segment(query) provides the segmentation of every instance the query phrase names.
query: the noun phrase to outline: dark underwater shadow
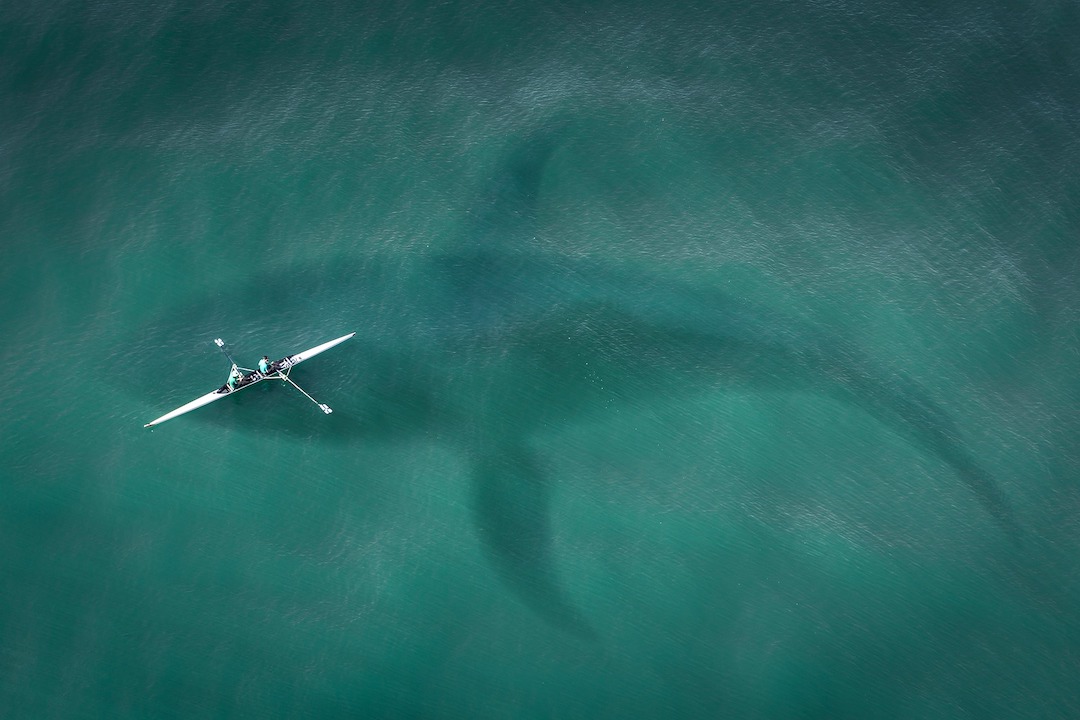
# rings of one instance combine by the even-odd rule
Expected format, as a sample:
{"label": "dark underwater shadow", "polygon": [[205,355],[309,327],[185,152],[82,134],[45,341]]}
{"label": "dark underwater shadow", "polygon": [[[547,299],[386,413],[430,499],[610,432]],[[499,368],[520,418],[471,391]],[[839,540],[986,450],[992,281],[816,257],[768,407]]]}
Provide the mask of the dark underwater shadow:
{"label": "dark underwater shadow", "polygon": [[[546,425],[572,422],[612,402],[687,395],[722,386],[771,392],[806,391],[835,398],[863,411],[947,465],[1010,538],[1019,538],[1019,525],[1001,490],[963,445],[956,424],[926,390],[894,368],[883,367],[853,345],[806,324],[705,287],[604,265],[541,256],[521,248],[533,228],[547,164],[564,139],[564,128],[558,127],[525,141],[508,155],[503,171],[471,214],[460,248],[406,263],[369,257],[319,268],[294,268],[263,274],[213,300],[184,304],[137,331],[142,344],[169,352],[191,351],[193,337],[205,336],[207,343],[238,317],[256,318],[253,335],[278,327],[322,328],[311,344],[356,329],[357,337],[296,371],[295,380],[336,411],[325,418],[299,397],[283,410],[279,387],[261,388],[203,409],[154,431],[183,432],[173,423],[196,422],[238,432],[349,445],[405,445],[419,439],[455,446],[472,468],[474,527],[499,579],[509,591],[547,623],[585,639],[596,635],[561,586],[552,552],[550,485],[541,459],[528,449],[529,434]],[[123,390],[131,394],[175,380],[144,362],[133,367]],[[615,390],[595,383],[597,369],[635,380]],[[216,349],[199,349],[200,361],[219,362]],[[321,392],[323,379],[333,377],[333,395]],[[333,297],[333,314],[322,309],[326,297]],[[301,290],[326,287],[322,295]]]}

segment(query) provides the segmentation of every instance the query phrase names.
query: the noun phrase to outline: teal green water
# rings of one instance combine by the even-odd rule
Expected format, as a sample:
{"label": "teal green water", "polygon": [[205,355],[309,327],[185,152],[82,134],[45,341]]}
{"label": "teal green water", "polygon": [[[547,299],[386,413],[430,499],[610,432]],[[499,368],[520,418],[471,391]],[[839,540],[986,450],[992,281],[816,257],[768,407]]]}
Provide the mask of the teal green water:
{"label": "teal green water", "polygon": [[[1080,716],[1080,413],[1078,10],[1071,4],[879,3],[595,4],[147,5],[65,2],[0,8],[0,390],[0,716],[7,718],[1074,718]],[[240,363],[285,355],[355,330],[356,338],[295,370],[294,380],[336,411],[327,417],[295,390],[267,383],[148,431],[142,424],[222,384],[229,367],[211,340],[224,336]]]}

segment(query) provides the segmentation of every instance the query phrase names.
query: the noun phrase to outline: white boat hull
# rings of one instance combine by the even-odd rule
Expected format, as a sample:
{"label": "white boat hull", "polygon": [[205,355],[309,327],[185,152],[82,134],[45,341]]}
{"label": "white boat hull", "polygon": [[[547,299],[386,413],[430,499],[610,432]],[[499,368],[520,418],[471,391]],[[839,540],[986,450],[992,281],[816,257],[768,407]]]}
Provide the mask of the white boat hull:
{"label": "white boat hull", "polygon": [[300,363],[332,348],[353,337],[355,333],[346,335],[293,355],[288,356],[272,364],[273,372],[267,375],[263,375],[256,371],[245,376],[237,387],[230,390],[227,385],[194,400],[144,425],[144,427],[151,427],[192,411],[217,400],[221,399],[264,380],[278,378],[283,373],[287,373],[291,368]]}
{"label": "white boat hull", "polygon": [[288,357],[278,362],[289,361],[288,368],[298,364],[338,345],[353,337],[356,333],[351,333],[322,344],[310,349]]}

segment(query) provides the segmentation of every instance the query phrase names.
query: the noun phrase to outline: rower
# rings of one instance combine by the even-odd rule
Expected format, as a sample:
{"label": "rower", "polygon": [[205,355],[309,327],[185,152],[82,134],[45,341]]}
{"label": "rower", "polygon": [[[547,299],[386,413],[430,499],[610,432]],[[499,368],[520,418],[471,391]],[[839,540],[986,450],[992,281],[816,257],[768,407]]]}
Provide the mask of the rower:
{"label": "rower", "polygon": [[227,383],[230,391],[234,390],[239,382],[242,378],[242,375],[234,364],[230,373]]}
{"label": "rower", "polygon": [[258,371],[264,376],[270,373],[270,362],[268,356],[264,355],[262,359],[258,362]]}

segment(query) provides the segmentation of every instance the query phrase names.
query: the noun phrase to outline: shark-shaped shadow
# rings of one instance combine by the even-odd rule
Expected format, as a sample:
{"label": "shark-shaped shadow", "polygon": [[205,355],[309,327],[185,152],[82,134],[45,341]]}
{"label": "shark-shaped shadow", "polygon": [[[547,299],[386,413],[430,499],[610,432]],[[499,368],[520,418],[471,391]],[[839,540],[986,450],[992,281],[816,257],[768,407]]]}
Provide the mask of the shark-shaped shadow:
{"label": "shark-shaped shadow", "polygon": [[[365,261],[318,270],[292,270],[264,275],[227,297],[170,312],[169,336],[206,332],[227,307],[234,318],[272,305],[286,310],[274,324],[326,317],[295,289],[314,286],[331,288],[340,327],[359,330],[354,344],[357,398],[333,400],[338,412],[319,437],[343,442],[396,441],[423,434],[456,445],[472,464],[475,528],[499,578],[524,604],[549,623],[582,637],[594,635],[587,621],[561,588],[553,555],[548,474],[529,441],[534,432],[599,410],[631,393],[691,393],[720,385],[775,391],[811,391],[858,407],[949,467],[1006,534],[1016,541],[1020,528],[1002,492],[962,443],[956,424],[924,388],[893,368],[886,368],[850,342],[706,286],[529,251],[549,160],[560,149],[561,128],[522,143],[464,226],[461,248],[403,266]],[[252,431],[290,434],[290,425],[256,415],[244,417]],[[144,344],[163,334],[164,322],[140,329]],[[207,411],[197,416],[199,422],[228,422],[227,415]],[[616,388],[596,381],[603,375],[633,379]]]}

